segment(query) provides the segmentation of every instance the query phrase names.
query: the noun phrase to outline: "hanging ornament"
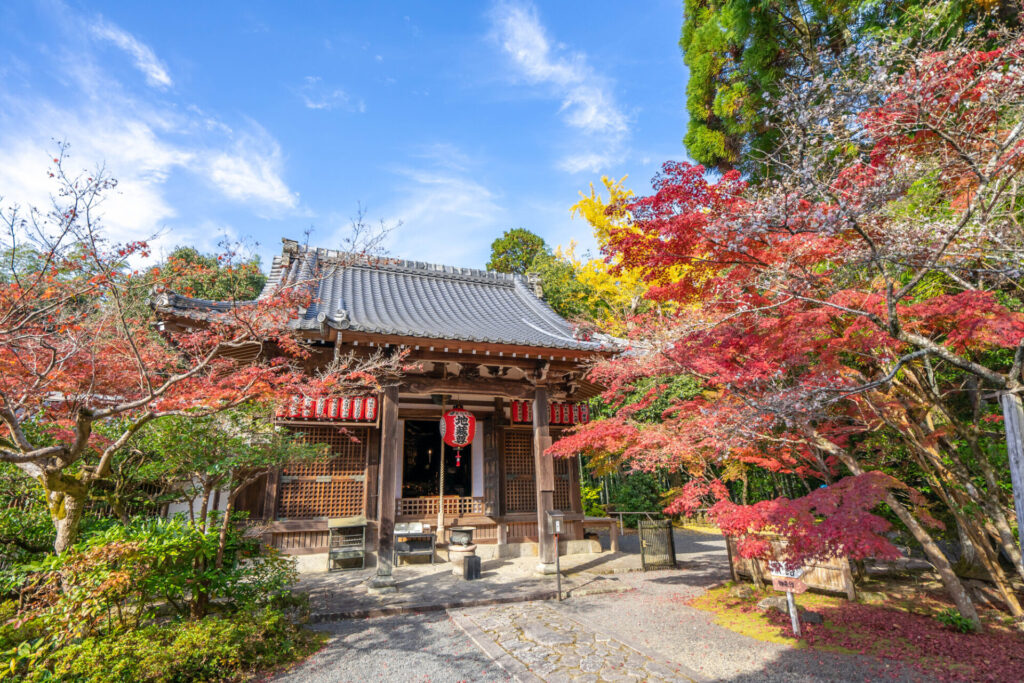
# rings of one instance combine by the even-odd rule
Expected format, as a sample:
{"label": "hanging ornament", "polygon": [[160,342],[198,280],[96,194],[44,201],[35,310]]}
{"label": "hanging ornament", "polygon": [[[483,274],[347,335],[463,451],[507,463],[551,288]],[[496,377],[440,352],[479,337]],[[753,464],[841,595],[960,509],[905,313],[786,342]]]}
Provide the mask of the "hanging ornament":
{"label": "hanging ornament", "polygon": [[473,414],[459,406],[443,414],[440,424],[440,431],[444,442],[456,450],[456,467],[461,464],[461,449],[472,443],[475,434],[476,420]]}

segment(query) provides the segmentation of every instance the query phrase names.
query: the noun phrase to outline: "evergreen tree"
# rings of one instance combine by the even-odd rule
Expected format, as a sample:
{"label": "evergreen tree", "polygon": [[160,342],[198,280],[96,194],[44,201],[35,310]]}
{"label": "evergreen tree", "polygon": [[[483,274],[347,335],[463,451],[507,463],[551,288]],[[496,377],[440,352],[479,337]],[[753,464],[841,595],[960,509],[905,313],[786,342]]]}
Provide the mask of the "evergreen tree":
{"label": "evergreen tree", "polygon": [[491,244],[491,258],[485,267],[489,270],[505,273],[525,274],[530,268],[538,255],[547,252],[548,248],[543,238],[528,230],[520,227],[506,231]]}

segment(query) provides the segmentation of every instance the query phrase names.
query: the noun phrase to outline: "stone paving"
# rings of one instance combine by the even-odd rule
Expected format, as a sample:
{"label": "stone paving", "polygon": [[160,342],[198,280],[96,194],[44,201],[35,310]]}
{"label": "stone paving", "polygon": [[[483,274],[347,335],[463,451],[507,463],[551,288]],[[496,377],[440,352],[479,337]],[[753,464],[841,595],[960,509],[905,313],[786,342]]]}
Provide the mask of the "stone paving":
{"label": "stone paving", "polygon": [[[727,681],[731,683],[831,683],[884,680],[906,683],[924,683],[928,679],[895,663],[860,655],[839,654],[752,639],[715,624],[713,615],[688,607],[687,600],[730,576],[722,537],[684,533],[676,535],[679,569],[647,572],[617,571],[629,565],[608,554],[580,556],[568,561],[568,581],[613,580],[616,591],[586,595],[581,587],[577,596],[557,602],[552,589],[545,600],[454,606],[441,611],[368,619],[349,619],[315,626],[333,635],[329,646],[277,680],[299,683],[338,681],[519,681]],[[408,582],[387,604],[414,607],[427,599],[438,610],[455,596],[509,591],[514,600],[530,600],[525,587],[554,584],[552,577],[538,578],[530,572],[536,558],[491,567],[490,583],[462,581],[447,572],[448,565],[403,568],[395,577]],[[353,574],[322,576],[316,604],[349,599],[336,595],[367,596],[362,578]],[[615,575],[594,576],[595,571],[614,571]],[[342,581],[351,590],[335,591]]]}
{"label": "stone paving", "polygon": [[677,665],[673,665],[645,653],[605,633],[594,629],[566,615],[550,603],[535,603],[481,607],[449,612],[453,619],[488,654],[518,680],[575,681],[590,683],[628,681],[699,681]]}
{"label": "stone paving", "polygon": [[[310,594],[313,623],[324,622],[353,617],[378,616],[408,612],[437,610],[497,602],[517,602],[557,598],[556,577],[535,574],[536,558],[517,558],[505,560],[491,560],[483,563],[481,580],[467,581],[452,574],[450,563],[407,565],[394,570],[398,591],[390,594],[371,594],[367,589],[367,582],[375,576],[375,570],[311,574],[303,576],[296,589]],[[625,589],[618,577],[580,571],[564,577],[562,583],[563,594],[582,596]]]}
{"label": "stone paving", "polygon": [[[467,581],[451,574],[451,565],[443,560],[436,563],[405,563],[395,568],[393,574],[399,588],[396,593],[379,595],[369,594],[366,583],[377,573],[373,568],[355,571],[310,573],[302,575],[296,590],[310,594],[313,621],[317,623],[346,618],[372,616],[463,607],[495,602],[517,602],[557,598],[555,576],[536,574],[537,557],[483,560],[481,580]],[[561,558],[563,594],[579,597],[632,589],[621,582],[621,575],[641,571],[636,535],[622,537],[623,552],[568,555]],[[682,569],[688,567],[695,558],[715,558],[725,562],[724,542],[720,536],[676,531],[677,558]]]}

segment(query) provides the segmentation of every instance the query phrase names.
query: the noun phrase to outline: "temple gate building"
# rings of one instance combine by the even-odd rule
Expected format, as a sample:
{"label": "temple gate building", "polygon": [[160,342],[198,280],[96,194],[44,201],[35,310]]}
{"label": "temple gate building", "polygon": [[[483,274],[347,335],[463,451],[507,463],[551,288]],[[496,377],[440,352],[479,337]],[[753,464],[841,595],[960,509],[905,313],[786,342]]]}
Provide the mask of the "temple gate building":
{"label": "temple gate building", "polygon": [[[566,429],[589,418],[586,402],[600,391],[584,379],[586,360],[613,352],[611,344],[577,338],[571,325],[541,300],[537,287],[524,276],[393,259],[370,259],[284,240],[281,256],[275,258],[265,291],[307,281],[315,288],[314,302],[291,323],[312,351],[308,368],[311,372],[346,354],[366,355],[405,347],[418,369],[404,373],[377,395],[325,401],[299,398],[283,408],[279,421],[314,441],[331,445],[331,459],[282,469],[243,493],[240,507],[267,524],[266,541],[284,552],[299,555],[327,552],[329,519],[363,515],[367,521],[367,550],[390,558],[395,522],[421,522],[435,526],[442,504],[446,526],[474,526],[474,544],[538,542],[541,563],[553,562],[553,540],[544,533],[543,513],[553,508],[565,512],[566,540],[584,538],[578,458],[557,459],[541,454]],[[442,445],[438,427],[445,409],[460,405],[476,417],[475,439],[459,454]],[[155,304],[165,322],[191,321],[226,304],[164,293]],[[445,497],[438,498],[442,461],[445,468]]]}

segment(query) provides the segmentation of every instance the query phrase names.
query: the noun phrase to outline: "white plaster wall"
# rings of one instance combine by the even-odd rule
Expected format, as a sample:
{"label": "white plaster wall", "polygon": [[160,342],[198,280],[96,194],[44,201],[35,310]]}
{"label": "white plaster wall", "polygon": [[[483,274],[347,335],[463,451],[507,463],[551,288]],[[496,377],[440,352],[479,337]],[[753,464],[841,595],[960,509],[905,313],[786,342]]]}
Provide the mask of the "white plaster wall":
{"label": "white plaster wall", "polygon": [[483,437],[482,423],[478,422],[473,441],[471,445],[472,449],[471,470],[472,468],[472,487],[471,489],[473,497],[483,497],[484,493]]}
{"label": "white plaster wall", "polygon": [[[216,493],[210,495],[207,511],[224,510],[226,507],[229,490],[221,490],[218,502]],[[174,517],[177,514],[181,514],[188,518],[190,503],[186,501],[184,502],[169,503],[167,514],[168,518]],[[193,515],[197,518],[200,514],[202,500],[201,495],[195,499],[193,506]],[[215,501],[219,504],[215,507]]]}

